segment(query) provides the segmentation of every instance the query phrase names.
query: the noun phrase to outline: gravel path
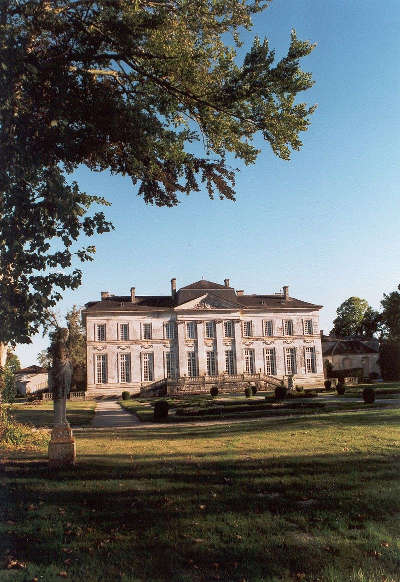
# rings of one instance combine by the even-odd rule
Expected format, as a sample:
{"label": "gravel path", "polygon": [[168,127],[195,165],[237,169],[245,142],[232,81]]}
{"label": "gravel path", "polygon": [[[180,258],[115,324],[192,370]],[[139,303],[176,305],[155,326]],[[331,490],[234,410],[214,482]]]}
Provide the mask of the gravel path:
{"label": "gravel path", "polygon": [[91,428],[131,428],[141,424],[141,423],[137,416],[126,411],[119,405],[117,401],[108,400],[106,401],[102,401],[97,404],[94,417],[91,424]]}

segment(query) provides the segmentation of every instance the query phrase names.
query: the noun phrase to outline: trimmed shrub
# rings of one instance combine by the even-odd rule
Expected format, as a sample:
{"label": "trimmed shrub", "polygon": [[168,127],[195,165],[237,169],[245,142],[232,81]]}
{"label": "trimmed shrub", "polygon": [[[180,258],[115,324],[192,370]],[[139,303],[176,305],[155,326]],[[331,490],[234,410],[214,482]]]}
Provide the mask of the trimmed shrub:
{"label": "trimmed shrub", "polygon": [[219,391],[217,386],[212,386],[210,389],[210,394],[213,398],[214,397],[218,396]]}
{"label": "trimmed shrub", "polygon": [[251,385],[251,391],[252,395],[255,395],[257,392],[257,386],[253,385],[252,387]]}
{"label": "trimmed shrub", "polygon": [[122,394],[122,400],[129,400],[130,398],[130,393],[127,391],[123,391]]}
{"label": "trimmed shrub", "polygon": [[375,391],[374,389],[370,387],[365,387],[362,394],[365,403],[372,404],[375,400]]}
{"label": "trimmed shrub", "polygon": [[337,387],[336,385],[336,390],[338,394],[339,395],[343,395],[345,393],[346,387],[345,389],[345,384],[342,382],[338,382]]}
{"label": "trimmed shrub", "polygon": [[252,392],[251,388],[247,386],[245,389],[245,394],[246,398],[250,398],[252,394]]}
{"label": "trimmed shrub", "polygon": [[276,400],[283,400],[286,398],[287,392],[287,388],[283,385],[279,386],[278,385],[275,389],[275,396]]}
{"label": "trimmed shrub", "polygon": [[328,380],[328,379],[324,381],[324,386],[327,391],[331,389],[332,384],[331,380]]}
{"label": "trimmed shrub", "polygon": [[304,387],[299,385],[296,385],[295,390],[296,388],[296,392],[300,393],[304,392]]}
{"label": "trimmed shrub", "polygon": [[164,420],[168,418],[169,407],[169,403],[168,402],[164,400],[160,400],[155,403],[154,410],[154,420]]}

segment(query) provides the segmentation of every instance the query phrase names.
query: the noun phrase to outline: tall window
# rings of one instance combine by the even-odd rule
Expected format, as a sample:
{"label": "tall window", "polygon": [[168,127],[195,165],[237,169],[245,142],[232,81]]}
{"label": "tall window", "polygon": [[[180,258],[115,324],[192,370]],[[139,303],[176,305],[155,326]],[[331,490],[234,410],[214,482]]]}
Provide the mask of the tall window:
{"label": "tall window", "polygon": [[165,324],[165,338],[168,339],[174,339],[175,337],[175,323],[174,321],[170,321]]}
{"label": "tall window", "polygon": [[273,324],[272,320],[268,320],[264,321],[264,336],[273,336]]}
{"label": "tall window", "polygon": [[316,362],[315,351],[315,347],[306,347],[305,350],[305,363],[306,373],[316,373]]}
{"label": "tall window", "polygon": [[244,321],[243,324],[243,336],[248,337],[254,336],[253,335],[253,328],[252,321]]}
{"label": "tall window", "polygon": [[153,381],[154,377],[154,357],[153,353],[143,353],[142,356],[143,379],[143,381]]}
{"label": "tall window", "polygon": [[235,373],[235,366],[234,351],[232,350],[226,350],[225,353],[225,369],[228,375],[234,375]]}
{"label": "tall window", "polygon": [[215,376],[217,372],[216,371],[216,361],[215,352],[213,351],[207,351],[207,375],[211,376]]}
{"label": "tall window", "polygon": [[129,383],[131,380],[131,358],[130,354],[120,354],[119,357],[119,362],[120,382],[123,383]]}
{"label": "tall window", "polygon": [[95,337],[97,341],[105,341],[106,339],[106,324],[96,324],[95,329]]}
{"label": "tall window", "polygon": [[293,334],[293,320],[284,320],[283,325],[283,335],[288,336],[292,336]]}
{"label": "tall window", "polygon": [[224,321],[224,336],[227,337],[233,337],[234,333],[233,332],[233,322],[230,320],[226,321]]}
{"label": "tall window", "polygon": [[245,372],[248,374],[254,374],[255,372],[254,351],[255,350],[250,349],[246,349],[245,351],[244,349],[245,367]]}
{"label": "tall window", "polygon": [[297,370],[296,363],[296,348],[286,348],[285,351],[285,355],[286,373],[289,375],[295,374]]}
{"label": "tall window", "polygon": [[105,354],[99,354],[97,355],[96,356],[96,384],[103,384],[107,383],[107,355]]}
{"label": "tall window", "polygon": [[152,324],[150,323],[143,323],[143,339],[152,339]]}
{"label": "tall window", "polygon": [[176,373],[175,354],[172,352],[167,352],[165,353],[166,373],[166,377],[169,378],[174,378],[176,377]]}
{"label": "tall window", "polygon": [[196,353],[193,351],[187,353],[188,374],[189,377],[197,377],[198,375],[198,369],[197,364]]}
{"label": "tall window", "polygon": [[119,326],[119,339],[125,341],[125,340],[129,340],[129,324],[125,323],[121,323]]}
{"label": "tall window", "polygon": [[265,350],[265,371],[266,375],[276,375],[276,357],[275,348],[270,348]]}
{"label": "tall window", "polygon": [[193,321],[191,321],[186,323],[186,337],[190,339],[195,339],[196,337],[196,323]]}
{"label": "tall window", "polygon": [[304,335],[312,335],[313,333],[313,323],[311,319],[307,320],[304,320]]}
{"label": "tall window", "polygon": [[215,325],[214,321],[207,321],[205,324],[205,337],[208,338],[214,338],[215,336]]}

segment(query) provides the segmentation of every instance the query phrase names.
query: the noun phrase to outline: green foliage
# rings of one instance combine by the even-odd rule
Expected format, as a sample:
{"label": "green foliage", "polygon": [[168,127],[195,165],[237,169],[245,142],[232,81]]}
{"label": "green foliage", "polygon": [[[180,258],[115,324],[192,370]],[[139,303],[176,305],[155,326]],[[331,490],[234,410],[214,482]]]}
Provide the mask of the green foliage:
{"label": "green foliage", "polygon": [[327,391],[331,389],[332,382],[330,382],[332,381],[327,379],[327,380],[324,381],[324,386]]}
{"label": "green foliage", "polygon": [[389,340],[382,340],[380,343],[380,348],[379,363],[381,370],[383,379],[388,381],[399,380],[400,378],[400,342]]}
{"label": "green foliage", "polygon": [[215,385],[210,388],[210,394],[213,398],[214,397],[218,396],[219,390],[218,391],[218,386],[215,386]]}
{"label": "green foliage", "polygon": [[246,386],[245,390],[244,390],[246,398],[250,398],[252,394],[252,392],[251,387]]}
{"label": "green foliage", "polygon": [[286,386],[282,385],[281,386],[277,386],[275,389],[275,399],[278,400],[283,400],[285,399],[287,394],[287,390]]}
{"label": "green foliage", "polygon": [[0,406],[0,444],[3,446],[15,448],[24,447],[39,447],[47,443],[48,439],[47,433],[43,431],[35,429],[15,421],[10,413],[10,409],[5,406]]}
{"label": "green foliage", "polygon": [[379,314],[372,309],[366,300],[358,297],[350,297],[339,306],[336,312],[338,316],[333,320],[334,326],[330,333],[332,335],[342,337],[353,337],[357,336],[372,337],[378,328],[379,320]]}
{"label": "green foliage", "polygon": [[341,381],[340,380],[337,384],[336,389],[338,395],[342,395],[345,394],[346,389],[345,384]]}
{"label": "green foliage", "polygon": [[[311,74],[302,71],[298,63],[314,49],[312,43],[298,40],[293,30],[287,54],[277,62],[267,40],[255,39],[249,52],[241,60],[227,35],[231,33],[238,48],[240,28],[251,29],[251,16],[265,8],[269,2],[230,0],[219,2],[178,0],[174,3],[109,2],[10,0],[0,3],[0,157],[3,163],[0,178],[0,273],[1,319],[0,341],[29,343],[30,337],[46,319],[46,311],[60,299],[63,290],[80,286],[82,272],[73,266],[75,259],[90,261],[95,247],[76,248],[79,236],[110,231],[112,227],[100,210],[88,216],[91,206],[107,204],[103,198],[82,192],[77,183],[66,179],[81,164],[94,171],[107,170],[130,177],[145,202],[163,206],[176,206],[179,195],[199,191],[202,183],[210,196],[234,199],[234,171],[227,164],[228,154],[252,164],[260,152],[251,140],[259,132],[279,158],[289,159],[291,151],[301,149],[300,132],[307,130],[314,108],[296,101],[299,94],[312,86]],[[201,155],[192,154],[194,141],[205,146]]]}
{"label": "green foliage", "polygon": [[157,421],[161,420],[165,420],[168,418],[169,408],[169,403],[164,400],[160,400],[162,401],[157,401],[154,406],[154,420]]}
{"label": "green foliage", "polygon": [[123,391],[122,394],[122,400],[129,400],[130,398],[130,393],[127,391]]}
{"label": "green foliage", "polygon": [[363,398],[365,403],[372,404],[375,400],[375,390],[371,387],[367,387],[363,389]]}
{"label": "green foliage", "polygon": [[12,350],[8,349],[7,352],[6,362],[4,368],[0,373],[0,389],[1,401],[9,403],[14,402],[17,391],[16,390],[15,373],[21,368],[19,359],[17,355],[12,352]]}
{"label": "green foliage", "polygon": [[395,291],[388,294],[384,294],[384,298],[381,302],[382,308],[381,320],[383,329],[382,329],[384,337],[390,340],[399,342],[400,340],[400,285],[398,286],[399,291]]}

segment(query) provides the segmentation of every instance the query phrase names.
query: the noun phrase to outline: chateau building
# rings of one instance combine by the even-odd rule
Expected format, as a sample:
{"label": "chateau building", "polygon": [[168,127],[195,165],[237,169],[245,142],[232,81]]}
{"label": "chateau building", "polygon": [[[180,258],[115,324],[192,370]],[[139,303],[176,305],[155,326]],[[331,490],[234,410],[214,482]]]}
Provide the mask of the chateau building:
{"label": "chateau building", "polygon": [[145,390],[163,380],[170,383],[200,385],[202,381],[232,381],[238,378],[269,378],[284,379],[294,374],[296,384],[304,386],[321,385],[324,381],[321,342],[319,331],[319,312],[321,306],[290,297],[288,286],[283,286],[283,292],[270,295],[247,294],[230,286],[229,278],[221,285],[204,279],[176,290],[176,279],[172,279],[170,296],[137,296],[132,286],[130,296],[117,296],[102,291],[100,301],[89,302],[82,313],[87,332],[87,351],[88,389]]}

